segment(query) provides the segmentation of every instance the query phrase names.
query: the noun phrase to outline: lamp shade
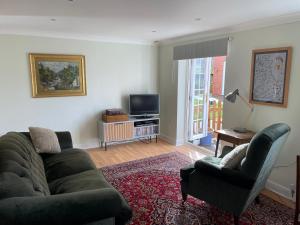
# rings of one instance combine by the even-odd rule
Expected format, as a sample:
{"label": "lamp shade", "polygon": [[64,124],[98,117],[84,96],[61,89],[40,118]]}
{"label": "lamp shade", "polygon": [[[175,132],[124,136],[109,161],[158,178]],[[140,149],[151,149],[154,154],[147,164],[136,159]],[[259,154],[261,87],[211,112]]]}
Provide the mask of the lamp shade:
{"label": "lamp shade", "polygon": [[226,100],[230,102],[235,103],[236,99],[236,96],[239,95],[239,90],[237,89],[232,92],[228,93],[225,97]]}

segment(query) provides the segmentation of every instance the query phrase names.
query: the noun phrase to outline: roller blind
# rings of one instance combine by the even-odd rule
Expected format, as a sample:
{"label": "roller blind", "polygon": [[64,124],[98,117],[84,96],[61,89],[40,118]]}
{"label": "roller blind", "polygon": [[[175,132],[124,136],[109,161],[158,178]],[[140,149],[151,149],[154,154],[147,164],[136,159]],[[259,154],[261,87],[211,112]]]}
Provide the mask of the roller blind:
{"label": "roller blind", "polygon": [[176,60],[189,59],[198,58],[202,58],[218,56],[226,56],[227,54],[228,38],[221,38],[223,39],[212,40],[204,42],[188,44],[186,45],[178,46],[174,47],[174,52],[173,59]]}

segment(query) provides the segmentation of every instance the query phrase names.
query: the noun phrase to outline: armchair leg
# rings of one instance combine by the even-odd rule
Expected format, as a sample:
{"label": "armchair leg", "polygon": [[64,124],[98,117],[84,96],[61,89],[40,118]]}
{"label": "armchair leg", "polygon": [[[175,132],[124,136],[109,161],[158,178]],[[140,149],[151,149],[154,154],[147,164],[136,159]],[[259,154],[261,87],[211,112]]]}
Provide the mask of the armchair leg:
{"label": "armchair leg", "polygon": [[260,197],[258,195],[255,199],[255,203],[258,204],[260,204]]}
{"label": "armchair leg", "polygon": [[187,194],[182,192],[182,197],[184,203],[187,199]]}
{"label": "armchair leg", "polygon": [[239,225],[239,216],[234,216],[234,225]]}

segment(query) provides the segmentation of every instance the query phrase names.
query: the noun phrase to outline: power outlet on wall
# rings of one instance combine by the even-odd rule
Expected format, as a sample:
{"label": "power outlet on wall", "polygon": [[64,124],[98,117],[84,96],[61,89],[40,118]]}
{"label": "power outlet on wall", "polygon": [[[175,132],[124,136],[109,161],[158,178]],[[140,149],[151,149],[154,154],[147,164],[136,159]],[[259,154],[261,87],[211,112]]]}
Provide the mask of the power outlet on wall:
{"label": "power outlet on wall", "polygon": [[294,197],[295,193],[295,184],[290,184],[290,191],[292,198]]}

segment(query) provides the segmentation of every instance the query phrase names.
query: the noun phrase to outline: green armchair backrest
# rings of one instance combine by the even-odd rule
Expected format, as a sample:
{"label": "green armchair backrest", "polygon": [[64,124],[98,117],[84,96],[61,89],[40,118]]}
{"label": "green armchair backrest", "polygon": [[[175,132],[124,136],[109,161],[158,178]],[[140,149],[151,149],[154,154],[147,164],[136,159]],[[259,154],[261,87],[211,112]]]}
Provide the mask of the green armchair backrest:
{"label": "green armchair backrest", "polygon": [[285,142],[290,131],[290,127],[287,125],[282,123],[278,123],[270,126],[257,133],[253,138],[250,143],[248,148],[246,157],[241,167],[241,171],[249,177],[255,180],[259,179],[263,176],[268,176],[271,172],[276,160],[281,148]]}

